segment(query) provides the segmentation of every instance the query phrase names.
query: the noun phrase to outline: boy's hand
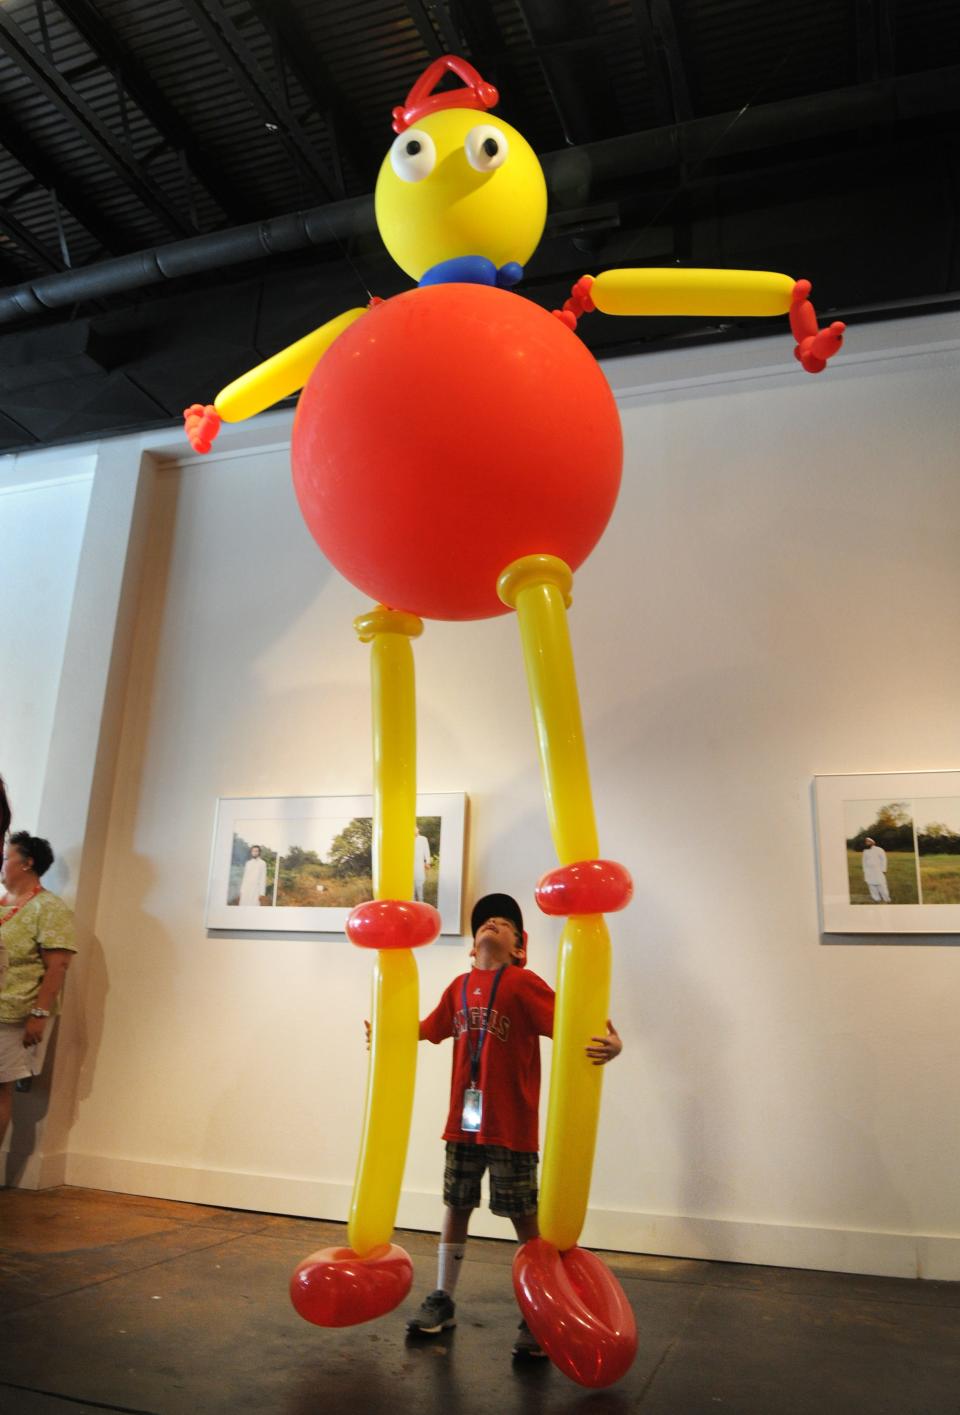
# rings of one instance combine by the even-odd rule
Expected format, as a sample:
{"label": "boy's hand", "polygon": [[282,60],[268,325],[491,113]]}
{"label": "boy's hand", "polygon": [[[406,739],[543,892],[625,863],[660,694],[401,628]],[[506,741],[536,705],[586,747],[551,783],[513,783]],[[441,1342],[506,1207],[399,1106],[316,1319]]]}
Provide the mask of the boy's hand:
{"label": "boy's hand", "polygon": [[607,1035],[603,1037],[591,1037],[591,1045],[587,1046],[586,1053],[595,1066],[603,1065],[619,1055],[622,1049],[622,1041],[609,1018],[607,1024]]}

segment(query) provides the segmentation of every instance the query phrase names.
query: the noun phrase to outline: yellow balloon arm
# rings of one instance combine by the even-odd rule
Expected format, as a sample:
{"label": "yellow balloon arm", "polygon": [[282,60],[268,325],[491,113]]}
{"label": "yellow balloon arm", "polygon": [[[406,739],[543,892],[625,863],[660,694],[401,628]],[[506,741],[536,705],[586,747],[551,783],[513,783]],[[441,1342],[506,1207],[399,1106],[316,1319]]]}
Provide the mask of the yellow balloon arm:
{"label": "yellow balloon arm", "polygon": [[236,422],[251,417],[303,388],[317,363],[339,335],[367,311],[361,307],[347,311],[242,375],[219,393],[213,405],[225,422]]}
{"label": "yellow balloon arm", "polygon": [[772,316],[788,313],[796,280],[789,276],[773,272],[741,270],[665,268],[640,268],[607,270],[596,277],[590,287],[590,297],[597,309],[610,315],[657,316]]}
{"label": "yellow balloon arm", "polygon": [[407,1152],[413,1104],[419,1026],[418,1015],[418,973],[411,949],[380,951],[374,968],[370,1051],[364,1124],[348,1226],[349,1246],[362,1257],[390,1240],[395,1222]]}
{"label": "yellow balloon arm", "polygon": [[604,1066],[594,1065],[585,1052],[591,1038],[605,1036],[609,1008],[611,948],[608,930],[602,914],[569,918],[560,942],[553,1053],[538,1219],[541,1235],[564,1252],[579,1240],[587,1210],[599,1114]]}

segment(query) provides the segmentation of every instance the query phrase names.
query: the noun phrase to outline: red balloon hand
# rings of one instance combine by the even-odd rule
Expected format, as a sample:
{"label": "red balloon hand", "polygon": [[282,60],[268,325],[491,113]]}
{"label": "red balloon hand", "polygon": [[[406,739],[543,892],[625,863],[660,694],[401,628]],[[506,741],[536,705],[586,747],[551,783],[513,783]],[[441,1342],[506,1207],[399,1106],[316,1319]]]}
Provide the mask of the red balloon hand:
{"label": "red balloon hand", "polygon": [[590,296],[590,289],[593,283],[594,278],[588,274],[580,278],[573,286],[571,290],[571,295],[564,303],[562,309],[550,312],[572,331],[576,330],[579,318],[585,313],[592,312],[596,308]]}
{"label": "red balloon hand", "polygon": [[819,327],[815,310],[809,299],[812,282],[800,279],[794,286],[789,316],[792,332],[797,342],[794,353],[804,369],[810,373],[818,373],[825,368],[827,361],[841,348],[846,325],[836,320],[823,330]]}
{"label": "red balloon hand", "polygon": [[187,437],[195,451],[202,453],[208,453],[223,421],[213,405],[195,404],[184,410],[184,426]]}

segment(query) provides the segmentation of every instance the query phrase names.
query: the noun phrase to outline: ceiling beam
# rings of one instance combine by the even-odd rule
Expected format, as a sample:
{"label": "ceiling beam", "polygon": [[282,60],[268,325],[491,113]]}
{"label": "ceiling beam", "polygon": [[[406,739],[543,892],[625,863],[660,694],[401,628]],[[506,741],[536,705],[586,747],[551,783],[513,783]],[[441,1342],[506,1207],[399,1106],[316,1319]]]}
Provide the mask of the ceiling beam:
{"label": "ceiling beam", "polygon": [[686,122],[694,117],[682,51],[670,0],[630,0],[630,8],[634,18],[646,69],[650,79],[655,106],[662,123]]}
{"label": "ceiling beam", "polygon": [[459,49],[459,37],[456,29],[442,4],[432,4],[428,7],[422,0],[406,0],[405,8],[416,27],[425,49],[433,59],[445,53],[457,54]]}
{"label": "ceiling beam", "polygon": [[890,0],[856,0],[856,36],[858,77],[864,82],[888,78],[894,74],[894,32]]}
{"label": "ceiling beam", "polygon": [[3,135],[3,144],[19,164],[45,189],[56,193],[57,200],[90,235],[111,255],[116,255],[129,248],[130,243],[114,228],[104,222],[102,213],[92,204],[79,186],[58,166],[52,164],[20,127],[12,115],[0,108],[0,129]]}
{"label": "ceiling beam", "polygon": [[181,4],[267,125],[278,134],[300,171],[308,175],[316,192],[328,200],[341,194],[337,179],[317,154],[314,143],[305,132],[300,119],[287,102],[248,44],[242,32],[219,0],[180,0]]}
{"label": "ceiling beam", "polygon": [[221,168],[199,146],[195,137],[132,51],[118,39],[115,32],[103,19],[90,0],[54,0],[57,6],[93,52],[101,65],[122,80],[123,87],[168,146],[182,153],[192,174],[234,224],[255,217],[246,199],[225,177]]}
{"label": "ceiling beam", "polygon": [[156,185],[129,151],[114,135],[89,104],[74,91],[43,52],[33,44],[0,4],[0,47],[44,96],[86,140],[98,154],[151,211],[174,233],[185,236],[193,229],[180,213],[173,201]]}
{"label": "ceiling beam", "polygon": [[264,28],[275,31],[282,60],[294,75],[305,96],[324,117],[337,146],[345,153],[360,176],[372,182],[379,170],[383,154],[366,139],[352,112],[343,92],[335,80],[318,47],[312,42],[297,10],[290,0],[248,0]]}
{"label": "ceiling beam", "polygon": [[0,207],[0,232],[4,235],[22,251],[39,264],[46,274],[65,269],[64,263],[56,258],[43,242],[33,235],[24,224],[17,219],[7,207]]}

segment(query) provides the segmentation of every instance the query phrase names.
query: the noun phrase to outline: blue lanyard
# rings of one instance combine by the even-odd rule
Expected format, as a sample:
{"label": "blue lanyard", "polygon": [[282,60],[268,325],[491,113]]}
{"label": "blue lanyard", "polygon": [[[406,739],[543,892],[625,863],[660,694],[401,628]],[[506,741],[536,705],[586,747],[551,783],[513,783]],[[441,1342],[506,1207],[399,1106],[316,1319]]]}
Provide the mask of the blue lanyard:
{"label": "blue lanyard", "polygon": [[469,1028],[469,1016],[467,1002],[467,986],[470,975],[465,975],[463,982],[463,1004],[467,1044],[470,1058],[470,1082],[471,1088],[475,1087],[479,1074],[480,1060],[489,1027],[489,1019],[493,1011],[493,1006],[501,978],[508,964],[503,964],[498,970],[492,988],[487,1006],[487,1025],[481,1027],[479,1038],[475,1049],[470,1039]]}

